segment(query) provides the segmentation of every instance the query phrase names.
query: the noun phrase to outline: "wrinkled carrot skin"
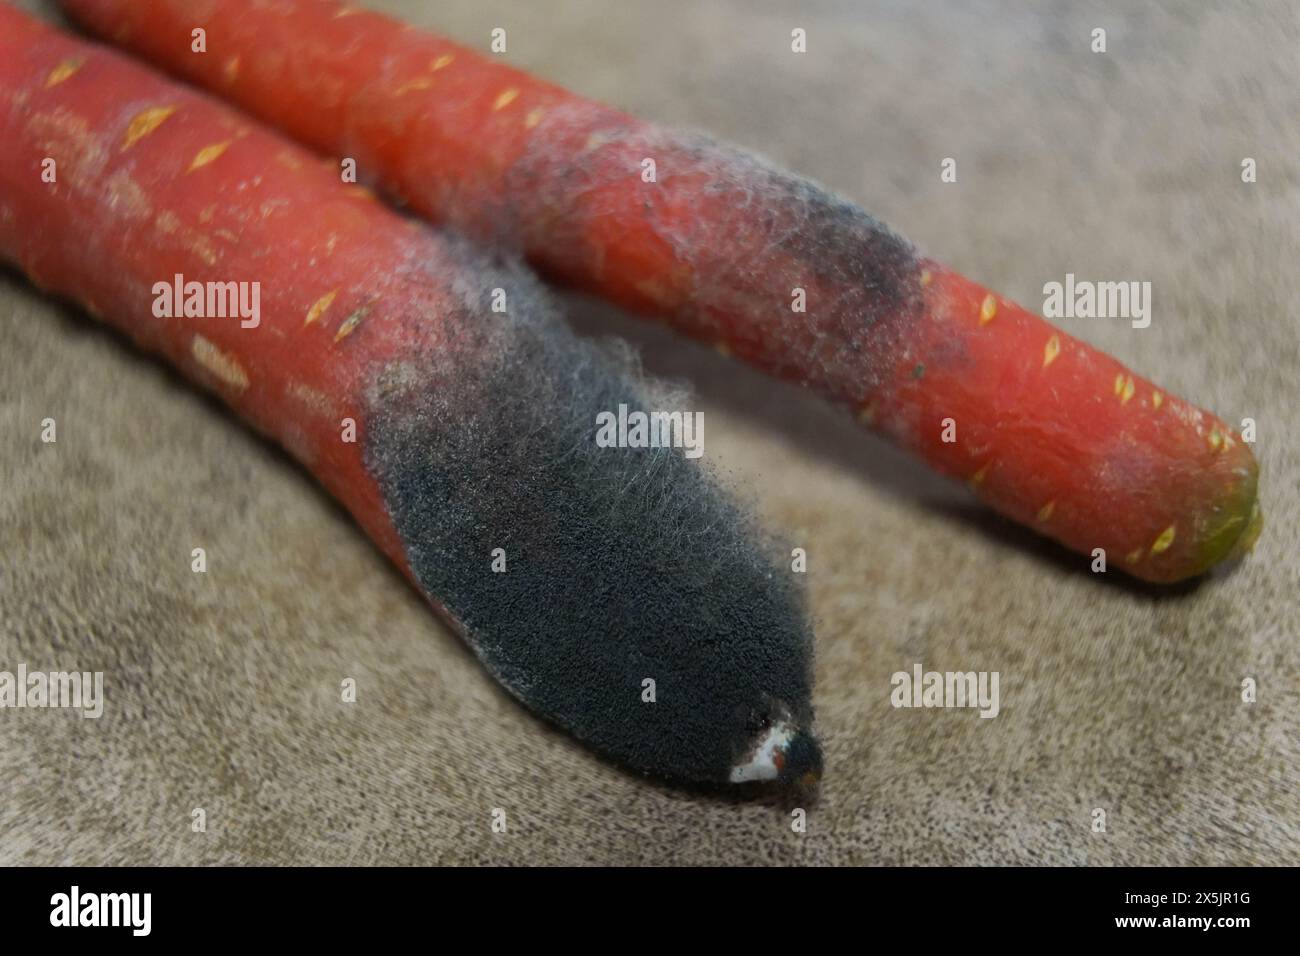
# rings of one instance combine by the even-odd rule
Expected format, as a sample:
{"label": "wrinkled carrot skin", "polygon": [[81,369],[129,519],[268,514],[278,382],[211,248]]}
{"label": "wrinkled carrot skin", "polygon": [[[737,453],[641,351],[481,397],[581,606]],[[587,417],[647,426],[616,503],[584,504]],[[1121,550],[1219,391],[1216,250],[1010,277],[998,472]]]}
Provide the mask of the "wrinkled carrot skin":
{"label": "wrinkled carrot skin", "polygon": [[[431,232],[413,227],[372,199],[339,186],[337,168],[264,131],[222,104],[166,80],[111,52],[82,43],[0,3],[0,257],[24,270],[40,288],[66,296],[220,396],[243,417],[291,450],[347,506],[382,549],[410,577],[404,549],[361,458],[366,421],[361,399],[367,372],[410,346],[408,322],[428,329],[440,309],[441,284],[429,277],[445,259],[442,243]],[[153,285],[180,273],[188,281],[261,281],[261,325],[242,329],[238,318],[155,318]],[[338,338],[346,318],[370,303],[373,307],[351,333]],[[306,325],[312,306],[337,289],[327,309]],[[358,441],[342,441],[345,417],[356,420]],[[42,182],[44,160],[54,159],[57,182]]]}
{"label": "wrinkled carrot skin", "polygon": [[[663,315],[674,325],[775,375],[807,384],[946,474],[965,480],[993,508],[1086,555],[1104,548],[1108,564],[1155,583],[1186,579],[1250,548],[1261,527],[1254,455],[1228,423],[1162,390],[1091,347],[913,250],[859,210],[735,150],[648,124],[377,14],[329,0],[190,2],[186,0],[63,0],[63,5],[88,27],[239,103],[322,151],[355,157],[396,198],[484,240],[517,244],[550,275],[636,310]],[[207,53],[192,53],[192,30],[206,29]],[[791,311],[793,289],[806,291],[806,313]],[[656,161],[656,182],[642,180],[645,158]]]}

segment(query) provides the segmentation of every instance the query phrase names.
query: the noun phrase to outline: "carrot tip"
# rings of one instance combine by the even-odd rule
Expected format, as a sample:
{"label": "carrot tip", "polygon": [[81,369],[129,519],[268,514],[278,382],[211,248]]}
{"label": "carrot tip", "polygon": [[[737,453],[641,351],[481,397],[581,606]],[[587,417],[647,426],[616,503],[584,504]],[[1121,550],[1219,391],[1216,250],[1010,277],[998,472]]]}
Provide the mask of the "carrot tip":
{"label": "carrot tip", "polygon": [[1262,511],[1257,498],[1253,503],[1250,517],[1246,526],[1224,558],[1225,562],[1236,560],[1243,557],[1252,551],[1262,531],[1263,521]]}

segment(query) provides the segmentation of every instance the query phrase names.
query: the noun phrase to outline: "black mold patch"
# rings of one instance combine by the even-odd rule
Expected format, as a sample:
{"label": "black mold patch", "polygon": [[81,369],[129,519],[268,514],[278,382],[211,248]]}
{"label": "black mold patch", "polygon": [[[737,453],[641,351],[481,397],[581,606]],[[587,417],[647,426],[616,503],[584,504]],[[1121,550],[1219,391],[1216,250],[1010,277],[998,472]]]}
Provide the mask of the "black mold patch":
{"label": "black mold patch", "polygon": [[656,135],[668,138],[673,148],[689,159],[691,173],[706,171],[710,177],[705,189],[730,195],[755,225],[747,239],[782,248],[822,285],[839,289],[844,297],[838,301],[838,311],[857,315],[868,327],[882,317],[906,311],[914,298],[912,290],[920,266],[913,245],[860,207],[810,179],[786,171],[760,155],[715,140],[703,134],[659,129]]}
{"label": "black mold patch", "polygon": [[837,303],[837,313],[856,316],[855,326],[869,328],[888,317],[909,313],[917,299],[919,263],[913,246],[852,202],[839,197],[811,181],[772,170],[768,172],[773,188],[785,192],[783,204],[801,211],[803,225],[782,237],[781,245],[809,266],[820,285],[843,290],[844,295]]}
{"label": "black mold patch", "polygon": [[[720,262],[711,263],[701,276],[703,306],[721,305],[753,325],[766,343],[765,366],[780,375],[818,387],[835,399],[859,394],[865,378],[874,386],[884,377],[893,347],[921,314],[920,260],[913,246],[863,209],[813,181],[785,171],[761,156],[691,133],[668,133],[697,170],[706,170],[712,179],[709,188],[729,196],[728,206],[741,211],[732,248]],[[791,294],[795,287],[807,290],[806,313],[791,312]]]}
{"label": "black mold patch", "polygon": [[[648,405],[649,389],[593,344],[579,340],[556,318],[534,281],[517,269],[468,261],[482,287],[461,290],[464,308],[450,319],[452,335],[408,364],[377,369],[368,396],[367,464],[376,478],[420,584],[450,611],[489,670],[528,706],[631,768],[672,779],[708,783],[723,782],[766,724],[782,718],[810,728],[810,632],[788,572],[767,564],[747,520],[699,467],[676,449],[599,448],[595,442],[597,413],[626,404],[635,409],[685,410]],[[488,309],[492,287],[506,290],[508,314]],[[816,770],[819,758],[809,740],[798,764]],[[491,570],[496,548],[506,551],[506,573]],[[642,702],[643,680],[654,679],[656,702]]]}
{"label": "black mold patch", "polygon": [[[561,277],[587,286],[604,267],[607,217],[634,225],[654,256],[671,254],[680,271],[660,277],[670,286],[690,276],[689,296],[664,317],[699,339],[730,342],[734,351],[773,374],[812,385],[834,400],[856,401],[885,381],[897,347],[923,310],[919,279],[922,264],[913,246],[855,204],[808,179],[787,172],[762,157],[699,134],[642,124],[610,110],[593,113],[589,103],[547,110],[525,153],[490,191],[464,196],[451,217],[503,249],[521,242]],[[643,157],[657,158],[657,181],[636,191]],[[792,312],[792,295],[795,288],[806,290],[806,312]]]}

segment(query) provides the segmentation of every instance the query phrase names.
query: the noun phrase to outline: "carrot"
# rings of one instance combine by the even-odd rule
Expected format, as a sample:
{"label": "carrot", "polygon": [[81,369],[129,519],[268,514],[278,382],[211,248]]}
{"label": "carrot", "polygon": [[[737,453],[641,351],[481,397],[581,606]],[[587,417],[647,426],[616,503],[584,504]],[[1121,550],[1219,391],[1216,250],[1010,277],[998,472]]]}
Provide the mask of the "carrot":
{"label": "carrot", "polygon": [[653,397],[653,384],[633,379],[604,352],[573,337],[529,275],[396,215],[305,152],[222,105],[0,3],[0,257],[18,265],[42,288],[70,297],[223,398],[240,416],[287,447],[350,510],[371,537],[473,648],[491,672],[529,707],[627,766],[674,780],[720,783],[816,775],[820,760],[811,730],[809,630],[796,592],[763,558],[747,521],[691,459],[671,448],[600,448],[593,438],[598,414],[626,405],[641,410]]}
{"label": "carrot", "polygon": [[[933,262],[854,205],[739,150],[650,124],[577,96],[442,39],[336,0],[229,1],[195,7],[184,0],[62,0],[86,26],[243,105],[318,149],[352,156],[396,198],[483,241],[520,247],[547,274],[641,312],[660,314],[675,326],[782,378],[805,383],[944,473],[966,481],[988,505],[1098,562],[1100,556],[1141,579],[1164,583],[1192,576],[1251,548],[1261,528],[1255,459],[1235,429],[969,279]],[[205,29],[206,53],[192,53],[193,30]]]}

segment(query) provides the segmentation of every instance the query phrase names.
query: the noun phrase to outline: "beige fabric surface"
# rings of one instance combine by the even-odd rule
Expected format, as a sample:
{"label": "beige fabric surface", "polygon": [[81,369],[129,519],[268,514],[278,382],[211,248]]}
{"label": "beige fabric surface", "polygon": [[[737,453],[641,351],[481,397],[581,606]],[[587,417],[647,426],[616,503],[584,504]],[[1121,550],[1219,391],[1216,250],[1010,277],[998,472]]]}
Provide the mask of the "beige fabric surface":
{"label": "beige fabric surface", "polygon": [[[1145,331],[1120,320],[1063,320],[1063,327],[1231,421],[1256,419],[1266,525],[1255,554],[1234,573],[1165,592],[1127,584],[981,511],[970,499],[796,388],[776,385],[712,352],[589,301],[567,300],[583,332],[626,335],[642,346],[648,367],[692,385],[707,416],[707,458],[775,533],[809,552],[808,595],[817,630],[817,706],[827,772],[804,834],[793,833],[788,801],[741,802],[678,790],[629,776],[529,715],[501,691],[348,518],[289,458],[122,339],[0,270],[0,668],[104,670],[108,702],[99,721],[60,711],[0,711],[0,863],[816,863],[1300,863],[1298,686],[1297,311],[1300,295],[1300,17],[1293,4],[970,3],[572,2],[369,0],[372,4],[483,47],[493,26],[508,28],[510,62],[657,120],[709,130],[827,183],[886,219],[936,257],[1036,309],[1044,281],[1079,278],[1151,280],[1155,315]],[[891,709],[890,674],[919,662],[929,669],[1000,671],[1001,715]],[[808,54],[789,53],[792,28],[808,30]],[[39,442],[42,418],[58,420],[57,445]],[[209,573],[191,573],[190,550],[207,548]],[[958,159],[958,183],[940,183],[942,158]],[[1089,50],[1092,28],[1107,28],[1108,53]],[[1257,159],[1258,183],[1240,181],[1241,158]],[[339,701],[344,677],[358,680],[358,702]],[[1258,681],[1257,703],[1241,702],[1244,677]],[[508,832],[491,832],[495,807],[507,810]],[[1106,810],[1106,833],[1092,832],[1093,808]],[[208,830],[192,832],[191,810],[202,807]]]}

